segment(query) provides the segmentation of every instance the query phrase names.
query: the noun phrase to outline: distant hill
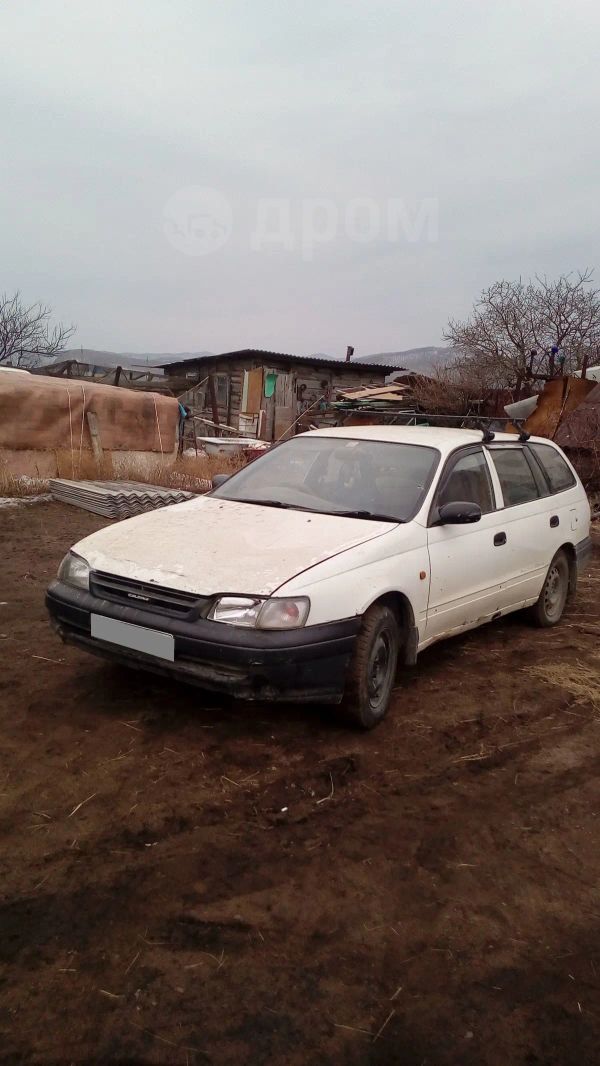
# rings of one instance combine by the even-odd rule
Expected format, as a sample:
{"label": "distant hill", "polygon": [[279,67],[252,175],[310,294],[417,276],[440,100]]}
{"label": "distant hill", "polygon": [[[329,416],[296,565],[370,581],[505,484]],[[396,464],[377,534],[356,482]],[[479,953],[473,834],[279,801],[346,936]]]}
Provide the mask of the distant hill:
{"label": "distant hill", "polygon": [[160,367],[168,363],[178,360],[213,354],[207,351],[175,353],[148,353],[126,352],[121,353],[83,348],[73,348],[57,353],[48,362],[61,362],[75,360],[92,365],[110,368],[120,366],[126,369],[142,367]]}
{"label": "distant hill", "polygon": [[168,363],[187,359],[213,355],[216,353],[206,350],[194,351],[168,353],[138,353],[128,352],[122,353],[125,357],[129,357],[137,363],[146,363],[156,366],[161,366]]}
{"label": "distant hill", "polygon": [[421,373],[427,374],[435,364],[451,361],[455,356],[455,350],[450,347],[425,346],[423,347],[394,352],[384,352],[354,357],[352,362],[369,363],[382,363],[389,364]]}
{"label": "distant hill", "polygon": [[[49,362],[76,360],[93,365],[111,368],[121,366],[127,369],[142,367],[161,367],[171,362],[216,354],[209,351],[158,353],[136,352],[116,352],[82,348],[72,348],[56,354]],[[423,373],[427,373],[435,363],[450,361],[453,357],[454,349],[447,347],[426,346],[402,351],[383,352],[353,357],[352,363],[382,363]],[[344,356],[338,356],[320,352],[311,354],[321,358],[344,360]]]}

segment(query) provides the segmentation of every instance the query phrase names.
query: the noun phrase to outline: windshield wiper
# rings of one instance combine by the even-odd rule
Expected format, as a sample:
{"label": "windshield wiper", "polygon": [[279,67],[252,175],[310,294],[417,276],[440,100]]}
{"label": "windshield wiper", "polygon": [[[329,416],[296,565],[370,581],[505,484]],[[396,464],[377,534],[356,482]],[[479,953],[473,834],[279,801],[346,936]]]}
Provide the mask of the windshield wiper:
{"label": "windshield wiper", "polygon": [[278,508],[287,509],[291,506],[283,501],[268,499],[248,499],[238,498],[234,499],[230,498],[233,502],[238,502],[263,506],[268,506]]}
{"label": "windshield wiper", "polygon": [[368,510],[356,509],[357,510],[339,511],[326,512],[335,516],[361,519],[379,521],[392,522],[396,524],[405,524],[405,520],[397,517],[382,513],[372,512]]}
{"label": "windshield wiper", "polygon": [[285,502],[271,499],[238,498],[224,497],[232,502],[237,502],[277,508],[304,511],[318,514],[377,521],[383,521],[398,524],[405,524],[404,520],[394,516],[362,509],[338,511],[326,511],[297,504],[289,504]]}

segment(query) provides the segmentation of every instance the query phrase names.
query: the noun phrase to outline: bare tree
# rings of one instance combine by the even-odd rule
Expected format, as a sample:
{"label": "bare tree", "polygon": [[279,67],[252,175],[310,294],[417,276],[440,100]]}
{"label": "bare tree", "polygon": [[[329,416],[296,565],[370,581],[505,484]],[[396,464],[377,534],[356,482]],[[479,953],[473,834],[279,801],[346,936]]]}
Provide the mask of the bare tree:
{"label": "bare tree", "polygon": [[600,342],[600,291],[592,286],[593,274],[590,269],[576,275],[563,275],[553,282],[545,278],[536,278],[535,301],[536,310],[535,325],[536,357],[540,362],[544,372],[554,373],[557,355],[567,372],[578,370],[588,363],[589,357],[596,358]]}
{"label": "bare tree", "polygon": [[565,273],[554,282],[540,276],[526,283],[520,279],[516,282],[498,281],[482,292],[475,304],[470,318],[463,322],[450,320],[445,337],[458,351],[457,363],[466,370],[476,368],[484,373],[489,388],[512,388],[518,396],[525,381],[548,378],[561,371],[572,372],[587,365],[590,359],[595,357],[600,343],[600,292],[592,285],[592,270],[587,270],[574,275]]}
{"label": "bare tree", "polygon": [[416,375],[412,387],[412,396],[417,404],[425,411],[434,414],[465,415],[478,412],[479,406],[489,397],[490,389],[485,368],[474,363],[470,365],[450,361],[433,365],[426,376]]}
{"label": "bare tree", "polygon": [[0,365],[25,366],[38,365],[43,357],[51,356],[61,351],[66,345],[75,330],[74,326],[66,326],[60,323],[51,327],[50,320],[52,312],[51,308],[41,303],[36,303],[26,306],[22,300],[20,293],[16,292],[13,296],[0,295]]}

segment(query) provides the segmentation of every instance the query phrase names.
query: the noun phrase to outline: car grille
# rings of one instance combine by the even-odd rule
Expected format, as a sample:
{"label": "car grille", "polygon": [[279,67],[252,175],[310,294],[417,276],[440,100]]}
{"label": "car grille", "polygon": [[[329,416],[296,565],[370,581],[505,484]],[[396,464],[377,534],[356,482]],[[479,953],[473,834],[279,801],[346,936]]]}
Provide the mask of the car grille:
{"label": "car grille", "polygon": [[164,587],[102,572],[93,571],[90,575],[90,590],[94,596],[113,602],[172,617],[188,620],[192,620],[206,615],[212,602],[212,597],[203,597],[193,593]]}

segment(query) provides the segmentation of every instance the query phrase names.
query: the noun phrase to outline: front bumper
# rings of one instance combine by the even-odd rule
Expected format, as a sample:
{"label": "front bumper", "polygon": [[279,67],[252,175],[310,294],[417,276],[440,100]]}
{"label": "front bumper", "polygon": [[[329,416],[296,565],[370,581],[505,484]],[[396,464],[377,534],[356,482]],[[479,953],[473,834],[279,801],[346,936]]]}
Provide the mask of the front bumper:
{"label": "front bumper", "polygon": [[[253,630],[202,619],[186,622],[165,617],[141,608],[116,604],[55,580],[47,590],[46,603],[52,623],[63,640],[105,658],[138,668],[188,681],[209,689],[249,700],[315,701],[337,703],[342,698],[347,670],[360,624],[358,618],[282,632]],[[175,662],[168,662],[146,654],[93,638],[90,632],[91,613],[172,634],[175,641]]]}

